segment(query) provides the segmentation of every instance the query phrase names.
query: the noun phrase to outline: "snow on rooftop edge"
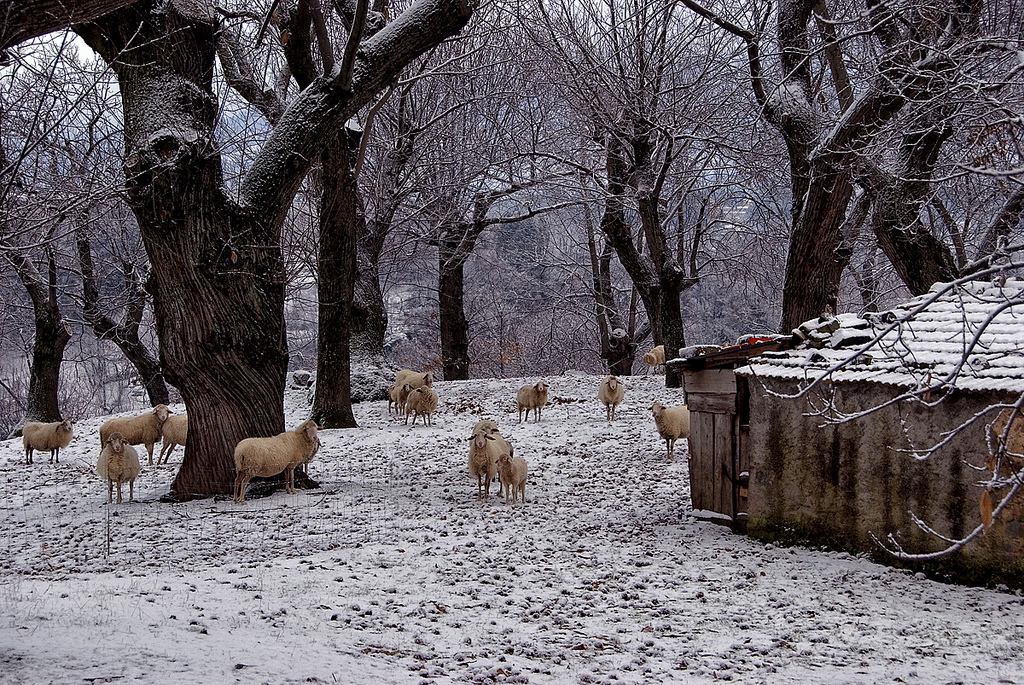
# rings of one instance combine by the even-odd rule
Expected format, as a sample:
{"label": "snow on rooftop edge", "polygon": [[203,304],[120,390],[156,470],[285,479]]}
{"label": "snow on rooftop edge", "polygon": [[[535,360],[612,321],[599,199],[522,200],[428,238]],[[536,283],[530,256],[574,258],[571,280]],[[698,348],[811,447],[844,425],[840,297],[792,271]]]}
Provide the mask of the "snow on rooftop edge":
{"label": "snow on rooftop edge", "polygon": [[[948,377],[951,386],[962,390],[1024,392],[1024,281],[1013,278],[1001,283],[975,282],[935,284],[929,293],[912,299],[886,312],[861,317],[854,314],[827,315],[804,323],[795,333],[806,339],[796,349],[765,354],[736,370],[736,374],[784,380],[812,381],[827,375],[835,382],[868,382],[907,388],[930,384]],[[865,346],[881,333],[881,339],[862,352]],[[852,359],[843,369],[835,370],[835,366]]]}

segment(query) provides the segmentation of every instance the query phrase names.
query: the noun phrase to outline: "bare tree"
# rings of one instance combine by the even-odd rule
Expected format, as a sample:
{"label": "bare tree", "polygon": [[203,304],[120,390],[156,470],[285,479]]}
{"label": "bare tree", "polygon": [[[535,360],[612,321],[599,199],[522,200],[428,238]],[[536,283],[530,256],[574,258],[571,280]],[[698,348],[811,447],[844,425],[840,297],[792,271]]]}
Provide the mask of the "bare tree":
{"label": "bare tree", "polygon": [[[986,112],[999,119],[999,99],[974,98],[974,92],[1006,93],[1001,71],[1010,74],[1013,18],[983,11],[981,3],[866,3],[865,8],[843,7],[844,14],[835,18],[823,0],[793,0],[780,3],[774,16],[758,5],[734,14],[746,17],[747,25],[694,0],[681,0],[688,8],[739,38],[746,47],[752,91],[766,119],[781,133],[789,153],[792,200],[792,235],[787,265],[781,328],[784,332],[836,304],[841,274],[850,257],[850,246],[843,241],[844,227],[859,185],[871,205],[865,219],[885,254],[912,293],[924,293],[933,282],[953,280],[960,272],[949,243],[938,240],[931,226],[921,218],[923,210],[938,196],[936,171],[949,142],[957,137],[954,121],[975,122]],[[762,57],[767,25],[774,18],[779,63],[769,66]],[[958,144],[958,154],[970,154],[971,145]]]}
{"label": "bare tree", "polygon": [[233,479],[233,448],[241,438],[283,431],[283,390],[288,359],[283,318],[284,292],[281,227],[300,183],[335,131],[392,81],[407,63],[465,25],[472,11],[469,4],[455,0],[422,0],[370,39],[348,41],[341,67],[314,81],[290,104],[251,163],[234,196],[227,194],[215,132],[217,110],[213,87],[217,23],[211,5],[142,2],[79,28],[79,34],[113,67],[121,85],[125,122],[126,172],[129,202],[136,214],[153,270],[152,284],[162,363],[167,380],[180,389],[191,418],[184,460],[172,486],[172,497],[185,499],[229,492]]}

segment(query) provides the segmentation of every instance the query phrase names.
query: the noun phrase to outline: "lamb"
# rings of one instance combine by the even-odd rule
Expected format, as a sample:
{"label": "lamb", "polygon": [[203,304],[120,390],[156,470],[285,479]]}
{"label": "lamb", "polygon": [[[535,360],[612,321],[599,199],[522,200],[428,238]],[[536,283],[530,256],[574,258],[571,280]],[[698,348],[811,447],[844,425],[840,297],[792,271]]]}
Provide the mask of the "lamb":
{"label": "lamb", "polygon": [[165,404],[158,404],[148,413],[136,416],[110,419],[100,426],[100,440],[102,445],[106,445],[108,439],[112,433],[117,432],[121,433],[125,442],[131,445],[143,444],[147,447],[149,465],[153,465],[153,455],[154,443],[161,439],[163,424],[171,413]]}
{"label": "lamb", "polygon": [[389,404],[388,409],[390,414],[393,406],[396,414],[401,417],[405,409],[405,405],[409,394],[413,388],[412,384],[406,383],[400,386],[397,384],[392,386],[389,392]]}
{"label": "lamb", "polygon": [[663,345],[659,345],[647,353],[643,357],[643,363],[646,365],[656,369],[663,366],[666,360],[665,355],[665,350]]}
{"label": "lamb", "polygon": [[536,384],[523,386],[518,390],[517,397],[517,403],[519,414],[519,422],[521,423],[523,419],[523,412],[525,408],[527,422],[529,419],[530,411],[534,410],[535,422],[539,422],[541,417],[541,408],[547,403],[548,393],[548,385],[542,381],[538,381]]}
{"label": "lamb", "polygon": [[598,395],[599,400],[606,406],[606,417],[609,422],[615,418],[615,412],[617,405],[621,403],[624,397],[624,387],[619,379],[616,376],[612,375],[603,379],[600,385]]}
{"label": "lamb", "polygon": [[687,439],[690,431],[690,420],[688,408],[684,405],[669,408],[658,402],[654,402],[651,408],[660,436],[666,440],[669,461],[673,459],[673,450],[675,441],[680,438]]}
{"label": "lamb", "polygon": [[312,460],[321,445],[317,432],[320,428],[314,421],[308,420],[293,431],[287,431],[272,437],[262,438],[247,438],[240,441],[234,450],[234,458],[237,474],[234,484],[234,501],[242,505],[245,501],[245,491],[249,481],[255,476],[266,477],[273,476],[285,471],[286,491],[290,494],[296,494],[294,486],[294,471],[297,466],[306,464]]}
{"label": "lamb", "polygon": [[481,420],[468,439],[470,443],[468,462],[470,476],[477,479],[478,489],[478,500],[489,497],[489,491],[491,482],[497,473],[497,462],[499,457],[504,454],[511,456],[514,448],[498,433],[496,426],[492,429]]}
{"label": "lamb", "polygon": [[109,434],[99,456],[96,467],[97,474],[108,482],[108,503],[112,503],[113,484],[117,483],[117,503],[122,504],[122,483],[129,482],[130,494],[129,501],[133,501],[134,482],[141,470],[140,461],[137,451],[128,443],[120,432],[114,431]]}
{"label": "lamb", "polygon": [[511,504],[516,503],[518,494],[522,502],[525,503],[525,489],[527,478],[527,463],[522,457],[513,457],[509,454],[500,454],[497,459],[497,466],[501,483],[504,489],[506,504],[509,504],[509,494],[511,490]]}
{"label": "lamb", "polygon": [[188,423],[187,416],[183,415],[172,415],[167,418],[162,428],[162,448],[157,460],[157,464],[163,463],[166,464],[173,449],[178,445],[184,445],[187,438]]}
{"label": "lamb", "polygon": [[33,450],[50,450],[50,463],[59,463],[59,449],[67,447],[73,436],[72,423],[69,419],[58,422],[49,423],[35,422],[28,422],[23,429],[23,444],[26,455],[26,464],[33,464]]}
{"label": "lamb", "polygon": [[408,424],[409,416],[411,413],[413,417],[413,426],[415,425],[416,417],[422,416],[424,425],[432,425],[431,421],[432,413],[436,410],[438,403],[438,394],[429,386],[424,386],[414,389],[409,392],[405,407],[405,423]]}

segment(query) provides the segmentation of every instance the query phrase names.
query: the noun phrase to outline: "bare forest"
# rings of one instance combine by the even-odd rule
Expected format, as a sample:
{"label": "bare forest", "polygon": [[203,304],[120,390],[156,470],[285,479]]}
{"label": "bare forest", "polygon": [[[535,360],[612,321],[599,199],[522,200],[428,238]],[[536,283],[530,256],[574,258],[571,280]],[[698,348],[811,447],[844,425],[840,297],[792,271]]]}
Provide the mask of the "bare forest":
{"label": "bare forest", "polygon": [[284,431],[283,391],[295,371],[311,371],[310,412],[323,428],[356,426],[352,402],[363,398],[356,370],[429,369],[445,381],[586,373],[649,374],[642,355],[653,347],[733,343],[740,335],[784,333],[825,311],[864,313],[884,310],[943,282],[1014,274],[1024,206],[1024,7],[1015,2],[783,0],[779,2],[716,0],[398,0],[120,0],[4,0],[0,94],[0,283],[0,432],[8,436],[27,421],[75,420],[178,401],[189,408],[188,444],[170,492],[180,500],[229,493],[237,441]]}

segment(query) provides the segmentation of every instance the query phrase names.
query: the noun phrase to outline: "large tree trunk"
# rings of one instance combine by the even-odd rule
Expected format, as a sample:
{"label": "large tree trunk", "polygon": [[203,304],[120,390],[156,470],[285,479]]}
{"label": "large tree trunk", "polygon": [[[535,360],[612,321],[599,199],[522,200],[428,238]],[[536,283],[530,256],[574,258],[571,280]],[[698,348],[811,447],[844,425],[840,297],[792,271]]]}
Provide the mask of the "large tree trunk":
{"label": "large tree trunk", "polygon": [[338,135],[322,156],[323,170],[320,221],[320,244],[318,266],[319,309],[317,378],[311,417],[323,428],[355,427],[356,423],[351,405],[350,350],[353,292],[356,275],[356,233],[361,211],[358,199],[358,190],[352,162],[353,152],[358,149],[358,138],[353,140],[344,133]]}
{"label": "large tree trunk", "polygon": [[76,239],[83,286],[83,317],[92,328],[98,340],[111,340],[122,352],[135,369],[147,392],[151,406],[169,403],[169,394],[158,360],[153,357],[139,338],[139,329],[144,311],[145,293],[136,279],[132,265],[125,264],[125,288],[127,299],[124,320],[119,325],[102,312],[99,305],[100,299],[89,240],[83,231],[77,231]]}
{"label": "large tree trunk", "polygon": [[29,387],[24,421],[35,421],[52,422],[61,420],[58,402],[58,395],[60,372],[64,351],[71,337],[70,332],[60,313],[57,298],[55,261],[51,250],[47,249],[48,283],[25,281],[30,276],[19,267],[18,272],[31,295],[35,321],[35,331]]}
{"label": "large tree trunk", "polygon": [[153,271],[148,286],[153,297],[162,364],[168,381],[179,389],[188,408],[190,425],[183,463],[171,487],[171,496],[180,500],[230,493],[234,479],[233,447],[244,437],[272,435],[283,431],[283,395],[288,358],[283,315],[285,279],[278,230],[267,216],[246,211],[222,195],[223,181],[214,134],[217,101],[212,97],[215,21],[181,15],[175,3],[159,4],[145,2],[99,20],[82,34],[112,64],[119,77],[125,114],[126,171],[129,202],[135,212]]}
{"label": "large tree trunk", "polygon": [[153,295],[161,359],[167,380],[180,389],[190,415],[190,428],[183,463],[172,486],[171,496],[184,499],[231,492],[234,476],[233,449],[242,438],[277,434],[283,430],[283,395],[288,358],[284,322],[284,272],[280,234],[287,212],[311,164],[345,122],[394,79],[408,63],[466,25],[473,9],[465,0],[418,0],[400,17],[350,53],[344,68],[312,82],[282,115],[237,191],[240,203],[227,196],[214,132],[218,102],[213,90],[216,14],[208,4],[141,0],[136,4],[78,30],[114,69],[119,78],[124,113],[128,199],[136,215],[154,274],[148,285]]}

